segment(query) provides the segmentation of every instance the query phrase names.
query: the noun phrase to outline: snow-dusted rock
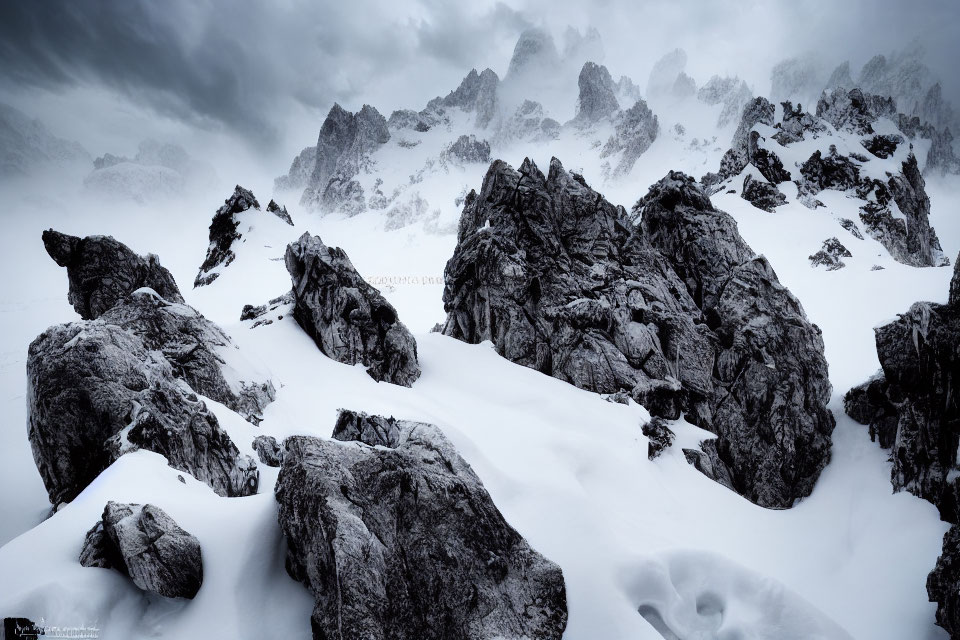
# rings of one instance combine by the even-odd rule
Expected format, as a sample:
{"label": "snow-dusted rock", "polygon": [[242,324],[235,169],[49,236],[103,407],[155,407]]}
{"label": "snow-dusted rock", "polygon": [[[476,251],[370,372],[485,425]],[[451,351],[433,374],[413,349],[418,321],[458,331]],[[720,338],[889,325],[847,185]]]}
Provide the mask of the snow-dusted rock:
{"label": "snow-dusted rock", "polygon": [[896,115],[896,106],[892,105],[892,114],[890,110],[890,105],[884,102],[882,98],[866,93],[857,88],[847,90],[841,87],[823,92],[817,104],[816,115],[830,123],[835,129],[848,131],[861,135],[874,133],[872,125],[879,115]]}
{"label": "snow-dusted rock", "polygon": [[944,535],[942,552],[933,571],[928,576],[926,584],[928,596],[931,602],[936,602],[938,606],[936,616],[937,624],[946,630],[952,639],[960,636],[960,525],[954,524],[948,532]]}
{"label": "snow-dusted rock", "polygon": [[808,136],[816,139],[826,128],[822,121],[802,109],[802,105],[798,104],[795,110],[790,100],[782,102],[783,113],[781,122],[775,126],[780,130],[771,137],[784,146],[804,139]]}
{"label": "snow-dusted rock", "polygon": [[276,487],[280,525],[287,542],[287,573],[306,585],[317,599],[311,622],[314,638],[424,640],[453,638],[519,640],[523,638],[560,639],[566,624],[566,593],[561,569],[532,549],[503,518],[477,476],[436,426],[343,411],[331,440],[300,436],[288,438],[281,472]]}
{"label": "snow-dusted rock", "polygon": [[663,451],[672,445],[675,438],[675,434],[669,427],[666,421],[659,417],[655,417],[643,425],[642,430],[643,435],[648,438],[648,459],[653,460],[660,456]]}
{"label": "snow-dusted rock", "polygon": [[838,88],[850,89],[855,86],[851,73],[850,65],[849,61],[844,61],[833,70],[824,87],[827,91]]}
{"label": "snow-dusted rock", "polygon": [[888,181],[888,186],[893,199],[905,219],[901,220],[901,227],[905,227],[904,232],[906,253],[900,256],[894,255],[899,261],[917,266],[941,266],[949,263],[942,251],[936,232],[929,222],[930,202],[925,190],[925,183],[914,155],[910,154],[907,161],[903,162],[901,173],[891,176]]}
{"label": "snow-dusted rock", "polygon": [[[676,419],[682,411],[689,420],[720,435],[720,455],[733,474],[737,491],[762,505],[784,507],[808,493],[829,455],[829,437],[834,421],[824,405],[830,393],[819,332],[807,321],[797,301],[779,283],[766,261],[755,256],[740,238],[732,218],[714,209],[706,196],[681,174],[671,174],[652,188],[633,213],[642,226],[636,229],[624,210],[612,205],[554,159],[547,178],[527,159],[518,172],[499,160],[490,165],[480,194],[470,193],[462,214],[457,248],[445,271],[445,334],[473,343],[490,340],[502,356],[591,391],[610,393],[625,390],[655,415]],[[792,445],[773,450],[758,432],[759,425],[783,435]],[[775,415],[755,402],[754,397],[777,396]],[[747,328],[762,317],[763,337]],[[784,386],[803,390],[798,397],[780,394]],[[802,352],[804,362],[792,359]]]}
{"label": "snow-dusted rock", "polygon": [[338,361],[349,364],[363,363],[374,380],[409,386],[420,376],[415,339],[399,320],[395,309],[380,293],[360,276],[342,249],[327,247],[319,237],[305,233],[298,241],[289,245],[285,255],[286,265],[292,279],[295,304],[294,317],[326,356]]}
{"label": "snow-dusted rock", "polygon": [[611,174],[612,177],[622,177],[627,175],[632,169],[638,158],[649,149],[659,134],[659,124],[658,119],[643,100],[638,100],[631,108],[616,112],[614,119],[614,134],[609,138],[602,151],[601,158],[619,154],[619,159]]}
{"label": "snow-dusted rock", "polygon": [[861,143],[865,149],[875,156],[882,159],[889,158],[904,141],[903,137],[897,134],[879,134],[862,140]]}
{"label": "snow-dusted rock", "polygon": [[271,199],[266,208],[267,212],[271,213],[289,225],[294,226],[292,219],[285,206],[279,205],[275,200]]}
{"label": "snow-dusted rock", "polygon": [[843,268],[846,264],[840,259],[843,257],[853,257],[850,252],[835,236],[824,241],[820,250],[808,257],[813,267],[824,266],[826,270],[831,271]]}
{"label": "snow-dusted rock", "polygon": [[252,441],[252,447],[257,454],[261,463],[271,467],[279,467],[283,459],[283,448],[273,436],[263,435],[259,435]]}
{"label": "snow-dusted rock", "polygon": [[508,67],[507,78],[511,80],[521,79],[527,76],[556,70],[559,66],[560,60],[553,38],[547,31],[537,28],[531,28],[522,32],[516,44]]}
{"label": "snow-dusted rock", "polygon": [[240,240],[241,236],[238,232],[239,221],[236,215],[251,209],[260,210],[260,205],[252,192],[236,184],[234,192],[215,213],[209,229],[209,245],[205,259],[201,266],[194,282],[194,287],[208,285],[214,281],[220,274],[219,270],[229,265],[235,258],[233,247],[234,242]]}
{"label": "snow-dusted rock", "polygon": [[559,137],[561,126],[556,120],[546,117],[541,103],[529,100],[524,100],[511,116],[503,122],[497,137],[502,142],[516,142],[520,141],[533,142],[552,140]]}
{"label": "snow-dusted rock", "polygon": [[746,104],[740,116],[740,122],[734,133],[730,149],[723,155],[719,172],[721,180],[737,175],[750,163],[752,153],[756,148],[757,137],[752,136],[754,127],[759,123],[773,127],[774,123],[775,106],[763,97],[758,97]]}
{"label": "snow-dusted rock", "polygon": [[139,256],[123,244],[108,236],[90,236],[79,238],[48,229],[41,235],[47,252],[57,264],[67,269],[69,284],[68,300],[84,320],[96,318],[134,291],[143,287],[151,288],[167,301],[183,303],[183,299],[171,274],[163,267],[156,255]]}
{"label": "snow-dusted rock", "polygon": [[[488,127],[498,113],[498,97],[497,92],[500,81],[498,75],[487,67],[479,75],[476,70],[472,69],[456,89],[443,98],[436,98],[428,103],[425,113],[417,114],[417,121],[412,128],[419,124],[426,124],[430,126],[430,119],[429,112],[435,111],[439,108],[458,108],[469,113],[475,113],[475,127],[482,129]],[[391,115],[391,127],[394,123],[394,115]]]}
{"label": "snow-dusted rock", "polygon": [[80,563],[86,567],[113,568],[128,576],[138,588],[170,598],[194,598],[203,583],[203,568],[201,548],[198,539],[183,529],[163,510],[153,505],[127,504],[109,501],[104,509],[102,519],[87,533],[80,556]]}
{"label": "snow-dusted rock", "polygon": [[960,160],[955,153],[953,143],[953,136],[948,127],[940,131],[935,129],[931,130],[931,144],[924,169],[924,175],[938,175],[943,176],[949,174],[955,175],[960,174]]}
{"label": "snow-dusted rock", "polygon": [[605,66],[596,64],[592,62],[586,62],[583,66],[578,78],[579,93],[574,124],[580,127],[587,127],[612,116],[620,107],[616,96],[617,88],[609,72]]}
{"label": "snow-dusted rock", "polygon": [[458,139],[443,151],[442,156],[444,160],[458,164],[463,164],[478,163],[485,164],[490,161],[490,144],[486,140],[478,139],[473,135],[461,135]]}
{"label": "snow-dusted rock", "polygon": [[825,189],[833,189],[841,191],[852,190],[860,185],[860,170],[858,164],[854,162],[847,156],[839,154],[835,145],[831,145],[828,154],[825,158],[820,150],[815,151],[800,167],[801,180],[798,182],[801,192],[814,195]]}
{"label": "snow-dusted rock", "polygon": [[758,180],[747,174],[744,179],[741,192],[741,197],[758,208],[772,213],[776,207],[786,203],[786,196],[780,192],[775,183]]}
{"label": "snow-dusted rock", "polygon": [[139,337],[121,327],[98,320],[52,326],[30,344],[27,365],[28,388],[27,397],[29,436],[34,457],[52,504],[68,503],[119,455],[141,448],[164,454],[170,466],[189,473],[225,497],[256,494],[259,476],[254,460],[240,454],[215,417],[187,386],[175,378],[172,365],[158,352],[150,350]]}

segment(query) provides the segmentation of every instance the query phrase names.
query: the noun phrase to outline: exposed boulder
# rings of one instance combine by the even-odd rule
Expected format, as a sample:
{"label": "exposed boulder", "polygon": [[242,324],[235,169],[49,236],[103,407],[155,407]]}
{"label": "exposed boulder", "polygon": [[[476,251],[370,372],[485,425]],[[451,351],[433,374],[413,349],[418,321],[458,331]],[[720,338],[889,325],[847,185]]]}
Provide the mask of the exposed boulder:
{"label": "exposed boulder", "polygon": [[672,173],[655,185],[634,211],[637,228],[623,209],[615,207],[554,159],[547,178],[527,159],[518,171],[496,160],[487,172],[481,192],[468,197],[461,219],[457,247],[445,270],[445,334],[473,343],[490,340],[502,356],[591,391],[607,394],[625,390],[655,415],[675,419],[683,412],[689,421],[719,434],[719,455],[731,471],[737,492],[765,506],[789,507],[795,498],[808,494],[827,459],[833,420],[824,406],[830,394],[819,331],[807,321],[796,299],[780,285],[766,260],[756,257],[738,235],[733,218],[713,208],[708,198],[685,175]]}
{"label": "exposed boulder", "polygon": [[67,268],[69,284],[68,300],[83,319],[88,320],[98,317],[132,292],[143,287],[150,287],[169,302],[185,302],[170,272],[161,265],[156,255],[139,256],[123,244],[108,236],[88,236],[84,238],[67,235],[50,229],[43,232],[42,237],[46,250],[58,265]]}
{"label": "exposed boulder", "polygon": [[579,75],[579,94],[574,122],[577,126],[588,127],[603,119],[610,117],[620,109],[616,94],[617,88],[608,70],[603,66],[587,61],[583,66]]}
{"label": "exposed boulder", "polygon": [[271,467],[279,467],[283,460],[283,448],[273,436],[261,435],[254,439],[252,445],[262,463]]}
{"label": "exposed boulder", "polygon": [[533,550],[503,518],[475,473],[434,425],[343,412],[332,440],[300,436],[288,437],[283,464],[276,487],[280,525],[287,541],[287,572],[307,586],[317,599],[311,620],[314,638],[423,640],[455,638],[560,639],[567,622],[565,583],[560,568]]}
{"label": "exposed boulder", "polygon": [[898,146],[904,142],[903,136],[893,134],[879,134],[863,140],[861,142],[865,149],[875,156],[884,159],[888,158],[895,153]]}
{"label": "exposed boulder", "polygon": [[265,376],[259,375],[243,357],[229,336],[218,326],[187,305],[168,302],[150,290],[142,288],[101,316],[102,321],[130,331],[142,340],[147,349],[161,353],[170,365],[174,376],[187,382],[193,391],[223,404],[235,411],[254,424],[260,424],[263,409],[276,398],[274,384]]}
{"label": "exposed boulder", "polygon": [[750,135],[749,151],[750,163],[757,168],[761,175],[774,185],[792,180],[790,172],[785,169],[779,157],[773,152],[759,145],[760,134],[754,130]]}
{"label": "exposed boulder", "polygon": [[213,414],[174,374],[171,365],[158,352],[148,349],[137,335],[118,326],[98,321],[52,326],[30,344],[27,365],[27,396],[29,435],[35,461],[53,505],[70,501],[120,455],[141,448],[163,454],[172,467],[189,473],[224,497],[256,494],[259,476],[254,460],[240,453]]}
{"label": "exposed boulder", "polygon": [[949,633],[951,638],[960,638],[960,525],[954,524],[948,532],[944,535],[942,552],[933,571],[928,576],[926,584],[929,601],[937,603],[936,622]]}
{"label": "exposed boulder", "polygon": [[242,236],[238,231],[240,223],[237,215],[252,209],[260,211],[260,205],[252,192],[236,184],[234,192],[215,213],[209,228],[209,244],[206,256],[194,281],[194,287],[209,285],[220,275],[219,269],[228,266],[235,258],[234,243],[240,240]]}
{"label": "exposed boulder", "polygon": [[648,459],[653,460],[661,455],[663,451],[671,446],[675,438],[675,434],[669,427],[666,421],[659,417],[655,417],[643,425],[642,430],[643,435],[648,438]]}
{"label": "exposed boulder", "polygon": [[163,510],[153,505],[127,504],[111,501],[106,504],[101,520],[87,533],[79,559],[83,566],[115,569],[128,576],[138,588],[170,598],[193,598],[198,592],[203,582],[203,569],[201,548],[198,539],[183,529]]}
{"label": "exposed boulder", "polygon": [[615,133],[608,140],[601,153],[601,157],[606,157],[622,152],[616,167],[612,171],[612,177],[622,177],[628,175],[638,158],[649,149],[659,134],[659,126],[658,119],[643,100],[638,100],[630,109],[616,113],[614,120]]}
{"label": "exposed boulder", "polygon": [[839,154],[835,145],[831,145],[828,154],[825,158],[820,150],[815,151],[800,167],[802,180],[798,183],[802,192],[813,195],[825,189],[833,189],[844,191],[856,188],[860,183],[860,173],[859,166],[847,157]]}
{"label": "exposed boulder", "polygon": [[719,173],[722,180],[738,175],[750,162],[752,155],[752,151],[756,149],[757,138],[752,135],[754,127],[758,124],[764,124],[772,127],[774,124],[775,106],[763,97],[758,97],[747,103],[742,112],[740,122],[734,134],[730,148],[723,156]]}
{"label": "exposed boulder", "polygon": [[825,266],[827,271],[831,271],[843,268],[846,264],[840,259],[843,257],[853,257],[850,252],[835,236],[824,241],[820,250],[809,257],[812,267]]}
{"label": "exposed boulder", "polygon": [[780,130],[772,136],[776,141],[785,146],[810,137],[816,139],[827,129],[821,120],[804,111],[799,103],[795,109],[790,101],[782,101],[783,114],[781,122],[775,126]]}
{"label": "exposed boulder", "polygon": [[292,279],[295,304],[294,317],[300,325],[314,340],[320,350],[330,358],[348,364],[363,363],[374,380],[409,386],[420,376],[415,340],[408,330],[398,319],[396,310],[380,293],[360,276],[342,249],[326,247],[319,237],[305,233],[298,241],[289,245],[285,255],[286,265]]}
{"label": "exposed boulder", "polygon": [[461,135],[458,139],[443,151],[442,156],[446,161],[451,161],[457,164],[470,163],[480,163],[487,164],[490,160],[490,144],[485,140],[479,140],[473,135]]}
{"label": "exposed boulder", "polygon": [[754,179],[750,174],[746,175],[742,186],[741,197],[749,202],[758,208],[772,213],[776,207],[786,203],[786,196],[780,192],[776,185],[772,183]]}

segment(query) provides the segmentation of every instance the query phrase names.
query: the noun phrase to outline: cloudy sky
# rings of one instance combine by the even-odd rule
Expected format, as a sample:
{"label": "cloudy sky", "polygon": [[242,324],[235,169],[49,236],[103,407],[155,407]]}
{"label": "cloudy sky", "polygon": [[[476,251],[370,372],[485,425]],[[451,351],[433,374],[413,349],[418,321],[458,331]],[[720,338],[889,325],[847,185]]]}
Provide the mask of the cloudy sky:
{"label": "cloudy sky", "polygon": [[151,136],[193,145],[228,141],[266,159],[288,157],[314,139],[327,110],[336,100],[351,110],[369,102],[386,114],[399,107],[421,108],[428,99],[451,90],[471,67],[490,67],[503,75],[519,32],[531,26],[545,27],[559,39],[566,27],[597,27],[604,40],[606,64],[614,75],[629,74],[643,88],[653,61],[675,47],[684,47],[690,56],[688,71],[701,83],[714,73],[739,74],[759,93],[768,92],[770,66],[786,57],[815,51],[832,64],[849,58],[855,70],[875,53],[889,53],[919,37],[927,52],[927,64],[943,79],[945,93],[959,103],[960,85],[954,66],[960,52],[960,3],[955,0],[758,1],[599,0],[569,3],[545,0],[451,2],[447,0],[388,0],[235,2],[216,0],[145,2],[134,0],[34,1],[2,0],[0,4],[0,99],[42,119],[57,135],[81,141],[93,153],[133,153],[140,138]]}

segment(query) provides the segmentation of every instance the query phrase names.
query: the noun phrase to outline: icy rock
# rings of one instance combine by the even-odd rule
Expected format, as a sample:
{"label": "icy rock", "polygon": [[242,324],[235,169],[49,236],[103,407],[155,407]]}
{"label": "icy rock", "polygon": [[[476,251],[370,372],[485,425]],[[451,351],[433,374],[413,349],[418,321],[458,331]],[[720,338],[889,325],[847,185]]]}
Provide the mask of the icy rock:
{"label": "icy rock", "polygon": [[28,392],[27,397],[29,436],[34,457],[52,504],[69,502],[103,470],[122,454],[141,448],[163,454],[171,467],[189,473],[224,497],[256,494],[259,476],[254,460],[240,454],[211,411],[182,383],[175,378],[171,365],[160,353],[147,348],[138,336],[122,328],[99,320],[52,326],[30,344],[27,365]]}
{"label": "icy rock", "polygon": [[893,134],[879,134],[863,140],[861,142],[865,149],[875,156],[884,159],[888,158],[895,153],[898,146],[904,142],[903,136]]}
{"label": "icy rock", "polygon": [[840,259],[843,257],[853,257],[850,252],[835,236],[824,241],[820,250],[809,257],[812,267],[823,266],[829,271],[837,270],[844,267],[845,263]]}
{"label": "icy rock", "polygon": [[707,196],[684,174],[672,173],[651,188],[634,210],[639,229],[622,208],[615,207],[553,158],[547,178],[527,159],[518,172],[499,160],[490,165],[480,193],[469,196],[460,221],[458,245],[445,270],[445,334],[475,344],[489,339],[502,356],[590,391],[605,393],[627,392],[654,415],[674,419],[682,413],[693,423],[718,433],[724,469],[713,478],[731,472],[737,492],[762,505],[786,507],[809,492],[828,457],[832,417],[825,407],[830,391],[819,331],[807,321],[796,299],[780,285],[766,260],[755,256],[739,236],[733,218],[713,208]]}
{"label": "icy rock", "polygon": [[790,172],[785,169],[779,157],[773,152],[759,145],[760,134],[754,130],[750,135],[751,137],[749,145],[750,154],[750,163],[757,168],[761,175],[774,185],[792,180]]}
{"label": "icy rock", "polygon": [[243,306],[240,317],[241,321],[254,320],[252,327],[272,324],[274,317],[278,320],[282,319],[284,315],[292,310],[295,302],[293,292],[291,291],[272,299],[264,304],[256,306],[248,304]]}
{"label": "icy rock", "polygon": [[864,239],[862,234],[854,221],[846,218],[840,218],[839,222],[842,227],[849,232],[856,238],[860,240]]}
{"label": "icy rock", "polygon": [[567,612],[564,579],[559,567],[536,552],[503,518],[477,476],[442,433],[433,425],[343,412],[332,440],[301,436],[288,437],[282,468],[276,486],[280,525],[287,542],[287,572],[307,586],[317,599],[311,620],[314,638],[425,640],[450,638],[519,640],[523,638],[560,639],[566,624]]}
{"label": "icy rock", "polygon": [[744,179],[741,194],[742,198],[758,208],[772,213],[775,207],[786,203],[786,196],[780,192],[776,185],[772,183],[754,179],[751,175],[747,174]]}
{"label": "icy rock", "polygon": [[306,187],[301,198],[301,205],[314,209],[321,208],[325,211],[332,211],[346,205],[349,213],[357,213],[355,204],[358,200],[363,201],[362,190],[354,178],[369,162],[369,155],[391,138],[387,122],[375,108],[365,104],[356,115],[345,110],[336,103],[331,109],[321,128],[315,154],[316,160]]}
{"label": "icy rock", "polygon": [[305,233],[298,241],[288,245],[285,256],[286,265],[293,283],[294,317],[326,356],[347,364],[363,363],[374,380],[409,386],[420,376],[415,339],[399,320],[395,308],[373,287],[360,276],[342,249],[326,247],[319,237]]}
{"label": "icy rock", "polygon": [[648,438],[648,459],[653,460],[661,455],[664,450],[671,446],[675,438],[675,434],[667,425],[666,421],[659,417],[655,417],[643,425],[642,430],[643,435]]}
{"label": "icy rock", "polygon": [[160,263],[156,255],[139,256],[123,244],[108,236],[90,236],[79,238],[48,229],[42,235],[44,245],[48,253],[59,266],[67,268],[69,284],[68,300],[83,319],[88,320],[98,317],[132,292],[143,287],[149,287],[167,300],[180,303],[184,301],[172,276]]}
{"label": "icy rock", "polygon": [[608,140],[601,153],[601,157],[605,157],[622,152],[620,159],[612,173],[612,177],[622,177],[627,175],[632,169],[638,158],[649,149],[659,134],[659,126],[658,119],[643,100],[638,100],[631,108],[617,113],[614,119],[615,133]]}
{"label": "icy rock", "polygon": [[252,441],[252,446],[258,457],[262,463],[270,467],[279,467],[283,460],[283,448],[273,436],[263,435],[259,435]]}
{"label": "icy rock", "polygon": [[956,454],[960,440],[960,414],[953,385],[960,377],[960,302],[956,293],[960,279],[960,266],[955,265],[950,300],[947,305],[918,301],[895,321],[875,329],[876,346],[882,369],[881,375],[850,391],[846,396],[845,407],[852,419],[871,426],[871,434],[878,436],[881,445],[892,449],[891,481],[895,491],[906,490],[935,504],[944,520],[956,524],[959,516],[960,478]]}
{"label": "icy rock", "polygon": [[944,535],[942,552],[933,571],[928,575],[926,585],[929,601],[937,603],[936,622],[949,633],[951,638],[960,638],[960,525],[955,525]]}
{"label": "icy rock", "polygon": [[223,404],[235,411],[254,424],[260,424],[263,409],[276,397],[273,382],[249,370],[232,340],[222,329],[188,305],[168,302],[149,290],[143,289],[135,292],[100,317],[102,321],[130,331],[142,340],[148,350],[160,352],[171,365],[174,376],[187,382],[193,391]]}
{"label": "icy rock", "polygon": [[616,94],[616,86],[609,72],[605,66],[596,64],[592,62],[586,62],[581,69],[578,80],[579,94],[574,122],[576,126],[587,127],[611,116],[620,109]]}
{"label": "icy rock", "polygon": [[183,529],[163,510],[153,505],[127,504],[111,501],[106,504],[101,520],[87,533],[80,556],[80,563],[86,567],[113,568],[128,576],[138,588],[170,598],[194,598],[203,583],[203,569],[201,547],[197,538]]}
{"label": "icy rock", "polygon": [[490,160],[490,144],[485,140],[479,140],[473,135],[461,135],[458,139],[443,151],[442,157],[448,161],[452,161],[458,164],[467,163],[480,163],[487,164]]}

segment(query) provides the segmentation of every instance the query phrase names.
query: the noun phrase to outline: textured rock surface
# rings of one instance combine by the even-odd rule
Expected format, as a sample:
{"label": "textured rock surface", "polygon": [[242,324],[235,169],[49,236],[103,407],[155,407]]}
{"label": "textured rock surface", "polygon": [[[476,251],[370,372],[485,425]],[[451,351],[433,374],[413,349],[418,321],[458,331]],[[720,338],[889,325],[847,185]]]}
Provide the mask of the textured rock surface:
{"label": "textured rock surface", "polygon": [[860,182],[860,174],[859,167],[847,157],[839,154],[835,146],[831,145],[826,157],[818,150],[813,153],[810,158],[801,165],[800,172],[802,179],[799,184],[801,190],[805,193],[813,195],[825,189],[833,189],[843,191],[856,188]]}
{"label": "textured rock surface", "polygon": [[350,364],[363,363],[373,379],[409,386],[420,376],[415,339],[399,320],[395,309],[380,293],[360,276],[342,249],[327,247],[319,238],[306,233],[287,247],[285,260],[292,279],[295,304],[294,317],[325,355],[340,362]]}
{"label": "textured rock surface", "polygon": [[775,126],[781,130],[772,137],[781,144],[785,146],[809,137],[815,139],[827,129],[821,121],[804,111],[799,103],[795,109],[790,101],[782,102],[783,112],[782,121]]}
{"label": "textured rock surface", "polygon": [[[495,72],[488,68],[479,73],[473,68],[456,89],[443,98],[437,98],[429,102],[425,111],[430,112],[442,107],[451,108],[459,108],[467,112],[475,113],[475,125],[479,128],[486,128],[496,116],[498,106],[497,89],[499,85],[499,78]],[[421,120],[429,120],[429,116],[421,113]]]}
{"label": "textured rock surface", "polygon": [[527,159],[518,172],[499,160],[490,166],[480,193],[469,195],[461,218],[457,247],[445,270],[445,334],[473,343],[490,340],[502,356],[589,390],[607,394],[625,390],[654,414],[673,419],[684,413],[689,421],[719,433],[719,456],[731,469],[737,491],[764,506],[790,506],[795,498],[808,494],[828,455],[833,419],[824,406],[830,394],[820,332],[807,321],[796,299],[780,285],[766,260],[756,257],[738,235],[733,218],[713,208],[708,198],[685,175],[672,173],[655,185],[634,211],[638,230],[622,208],[614,207],[553,159],[547,178]]}
{"label": "textured rock surface", "polygon": [[843,257],[853,257],[850,252],[835,236],[824,241],[820,250],[808,257],[813,267],[823,266],[830,271],[839,269],[844,267],[845,263],[840,259]]}
{"label": "textured rock surface", "polygon": [[234,242],[241,240],[241,235],[237,230],[240,223],[236,215],[251,209],[260,210],[260,205],[251,191],[237,185],[233,193],[216,212],[209,228],[209,244],[206,256],[194,281],[194,287],[208,285],[219,276],[219,272],[214,270],[228,265],[236,258],[233,249]]}
{"label": "textured rock surface", "polygon": [[283,448],[273,436],[261,435],[255,438],[252,445],[262,463],[271,467],[279,467],[283,459]]}
{"label": "textured rock surface", "polygon": [[723,156],[719,173],[722,179],[737,175],[749,164],[752,156],[752,151],[756,149],[756,138],[751,137],[752,129],[758,124],[764,124],[772,127],[774,123],[775,107],[766,98],[758,97],[747,103],[743,108],[740,118],[740,122],[734,134],[730,148]]}
{"label": "textured rock surface", "polygon": [[960,526],[954,524],[944,537],[942,553],[938,560],[934,569],[928,576],[926,585],[928,596],[931,602],[936,602],[938,606],[936,616],[937,623],[949,633],[951,638],[960,638]]}
{"label": "textured rock surface", "polygon": [[912,153],[902,165],[902,172],[889,178],[888,186],[893,199],[906,219],[899,221],[906,226],[905,235],[906,255],[895,256],[899,261],[916,266],[941,266],[949,263],[944,256],[936,233],[929,223],[930,201],[925,190],[925,183],[918,166],[916,158]]}
{"label": "textured rock surface", "polygon": [[487,164],[490,160],[490,144],[485,140],[479,140],[473,135],[462,135],[444,151],[442,156],[445,160],[454,162],[458,164],[467,163],[480,163]]}
{"label": "textured rock surface", "polygon": [[879,158],[888,158],[895,152],[898,146],[904,142],[903,136],[894,134],[879,134],[861,141],[862,145],[872,154]]}
{"label": "textured rock surface", "polygon": [[170,598],[193,598],[198,592],[203,582],[203,569],[201,549],[198,539],[182,528],[163,510],[153,505],[127,504],[110,501],[106,506],[101,520],[87,533],[80,556],[80,563],[86,567],[113,568],[129,576],[138,588]]}
{"label": "textured rock surface", "polygon": [[632,169],[636,161],[652,144],[656,139],[659,132],[659,126],[658,119],[643,100],[638,100],[631,108],[616,113],[614,120],[614,127],[615,133],[608,140],[602,151],[601,156],[605,157],[622,152],[616,167],[612,171],[612,177],[622,177],[627,175]]}
{"label": "textured rock surface", "polygon": [[749,174],[745,176],[740,196],[758,208],[772,213],[775,207],[786,203],[786,196],[780,192],[776,185],[772,183],[755,179]]}
{"label": "textured rock surface", "polygon": [[317,598],[312,620],[313,638],[422,640],[455,638],[560,639],[566,624],[566,599],[563,575],[556,565],[534,551],[502,517],[477,476],[438,429],[431,425],[343,412],[333,437],[338,440],[362,438],[361,442],[339,442],[301,436],[288,437],[283,465],[276,487],[280,524],[287,541],[287,573],[305,584]]}
{"label": "textured rock surface", "polygon": [[717,123],[718,128],[725,127],[740,118],[746,105],[752,100],[753,96],[751,91],[744,81],[736,77],[725,77],[713,76],[705,85],[698,90],[697,99],[710,105],[723,104]]}
{"label": "textured rock surface", "polygon": [[271,199],[266,208],[267,212],[271,213],[285,222],[290,226],[294,226],[292,219],[285,206],[279,205],[275,200]]}
{"label": "textured rock surface", "polygon": [[260,424],[263,409],[276,397],[273,383],[264,376],[259,376],[242,357],[237,347],[222,329],[185,304],[168,302],[149,290],[143,289],[136,292],[101,316],[102,321],[130,331],[140,338],[147,349],[160,352],[170,365],[174,376],[187,382],[193,391],[223,404],[235,411],[254,424]]}
{"label": "textured rock surface", "polygon": [[[875,329],[877,350],[883,373],[849,392],[844,400],[847,413],[858,422],[871,425],[871,435],[879,440],[881,446],[892,449],[891,480],[895,491],[906,490],[928,500],[937,506],[943,519],[956,524],[959,518],[960,480],[956,453],[960,442],[960,409],[955,386],[960,377],[960,302],[954,294],[946,305],[918,301],[895,321]],[[960,286],[960,267],[955,265],[951,291]]]}
{"label": "textured rock surface", "polygon": [[643,435],[649,439],[648,446],[648,459],[653,460],[658,457],[666,449],[671,446],[675,438],[675,435],[662,418],[655,417],[643,425],[642,430]]}
{"label": "textured rock surface", "polygon": [[830,123],[833,127],[839,130],[846,130],[861,135],[874,134],[872,124],[880,115],[889,116],[895,116],[896,112],[895,104],[887,101],[881,97],[865,93],[857,88],[847,90],[842,87],[825,91],[821,96],[817,104],[816,115]]}
{"label": "textured rock surface", "polygon": [[609,72],[605,66],[596,64],[592,62],[586,62],[583,66],[578,78],[579,94],[574,124],[582,127],[589,126],[613,115],[620,107],[616,96],[617,88]]}
{"label": "textured rock surface", "polygon": [[129,294],[142,287],[149,287],[171,302],[184,302],[171,273],[161,266],[156,255],[139,256],[123,244],[108,236],[88,236],[84,238],[67,235],[50,229],[42,233],[43,243],[48,253],[59,266],[67,268],[69,283],[68,299],[80,316],[87,320],[97,318]]}
{"label": "textured rock surface", "polygon": [[274,182],[274,190],[279,192],[288,190],[293,191],[301,191],[306,187],[313,172],[316,162],[317,146],[308,146],[301,151],[293,160],[287,174],[276,178]]}
{"label": "textured rock surface", "polygon": [[117,457],[141,447],[164,455],[172,467],[189,473],[225,497],[256,493],[259,475],[253,460],[239,452],[213,414],[184,384],[174,378],[172,367],[158,352],[150,351],[136,335],[117,326],[97,321],[53,326],[30,344],[27,365],[27,395],[29,438],[37,466],[53,505],[71,500]]}

